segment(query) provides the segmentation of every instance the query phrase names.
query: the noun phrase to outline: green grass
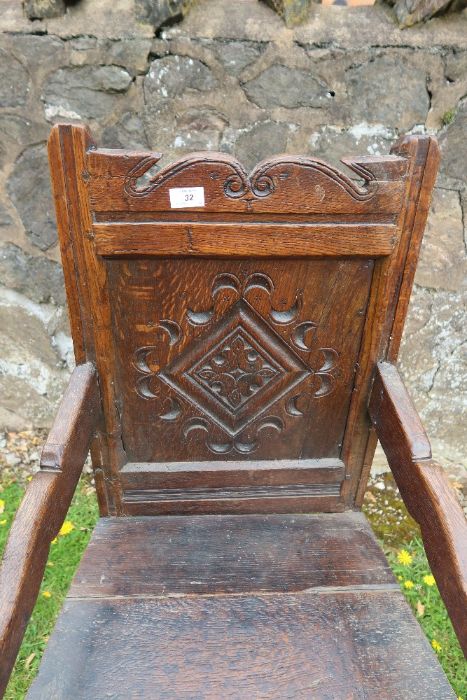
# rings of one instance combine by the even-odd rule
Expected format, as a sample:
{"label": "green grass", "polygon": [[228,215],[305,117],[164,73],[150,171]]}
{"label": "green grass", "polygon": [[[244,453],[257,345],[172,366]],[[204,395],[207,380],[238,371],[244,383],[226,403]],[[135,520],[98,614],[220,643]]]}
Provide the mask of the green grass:
{"label": "green grass", "polygon": [[457,696],[463,699],[467,698],[467,664],[442,600],[429,568],[422,542],[419,538],[415,538],[398,551],[391,550],[386,553],[392,569],[401,586],[403,592],[426,635],[436,652],[440,662]]}
{"label": "green grass", "polygon": [[[457,696],[463,700],[467,700],[467,664],[436,585],[428,585],[423,578],[431,574],[422,543],[418,526],[408,513],[390,473],[370,481],[365,498],[363,509],[385,553],[404,594],[429,641],[434,647],[440,662]],[[406,564],[400,562],[401,558],[406,560]],[[404,550],[410,557],[402,555]]]}
{"label": "green grass", "polygon": [[[386,480],[386,491],[370,489],[365,511],[373,526],[405,595],[430,642],[436,647],[438,657],[451,684],[458,697],[467,700],[467,666],[436,586],[428,584],[424,579],[430,572],[416,526],[407,515],[395,490]],[[88,480],[82,478],[66,519],[75,525],[70,533],[59,537],[52,546],[40,594],[31,618],[4,700],[22,700],[37,671],[41,656],[82,554],[89,540],[97,515],[96,498]],[[0,483],[0,497],[4,502],[4,511],[0,516],[0,554],[4,547],[11,522],[23,494],[23,487],[16,482]],[[410,557],[401,555],[402,548]],[[45,592],[50,593],[50,597],[43,596]],[[400,563],[401,556],[406,563]]]}
{"label": "green grass", "polygon": [[[74,528],[69,534],[58,537],[56,544],[52,544],[41,590],[24,638],[4,700],[19,700],[25,697],[27,690],[35,675],[49,635],[53,627],[69,587],[72,578],[89,539],[98,515],[97,505],[95,495],[89,485],[89,480],[83,479],[79,485],[66,519],[74,524]],[[4,484],[0,497],[5,502],[4,511],[0,517],[0,553],[4,549],[10,524],[21,499],[24,489],[18,484],[14,482],[9,484]],[[50,597],[46,597],[43,593],[50,593]]]}

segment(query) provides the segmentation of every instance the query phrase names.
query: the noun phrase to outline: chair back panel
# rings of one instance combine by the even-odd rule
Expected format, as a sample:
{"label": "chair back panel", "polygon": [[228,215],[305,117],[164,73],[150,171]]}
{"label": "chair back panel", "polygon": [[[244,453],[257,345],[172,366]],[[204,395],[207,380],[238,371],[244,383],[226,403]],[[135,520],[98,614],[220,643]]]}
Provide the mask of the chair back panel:
{"label": "chair back panel", "polygon": [[103,423],[92,452],[102,512],[126,514],[340,510],[358,503],[374,447],[366,406],[375,363],[397,351],[437,161],[437,148],[432,139],[410,137],[398,145],[393,155],[345,160],[360,183],[319,160],[285,155],[259,164],[249,176],[234,158],[221,154],[194,154],[157,171],[160,155],[97,149],[83,126],[55,126],[50,139],[50,160],[77,362],[91,360],[98,366],[103,404]]}
{"label": "chair back panel", "polygon": [[129,462],[166,462],[225,459],[287,459],[339,457],[367,307],[374,261],[364,259],[270,260],[179,259],[109,260],[108,272],[117,363],[118,392],[122,399],[122,433]]}

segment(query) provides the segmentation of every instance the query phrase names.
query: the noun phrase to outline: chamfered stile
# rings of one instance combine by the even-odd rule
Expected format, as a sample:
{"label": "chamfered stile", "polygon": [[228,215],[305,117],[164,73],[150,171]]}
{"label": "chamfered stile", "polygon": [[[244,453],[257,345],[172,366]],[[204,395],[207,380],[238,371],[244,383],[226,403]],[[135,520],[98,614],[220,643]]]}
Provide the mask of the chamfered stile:
{"label": "chamfered stile", "polygon": [[86,186],[86,152],[93,145],[90,134],[86,127],[66,124],[53,127],[49,141],[49,153],[52,174],[56,169],[66,174],[65,179],[53,176],[52,183],[56,202],[66,201],[66,219],[62,220],[62,208],[57,209],[58,228],[60,239],[65,241],[62,245],[68,253],[68,235],[72,239],[76,270],[65,259],[64,272],[68,287],[73,287],[75,276],[79,281],[79,301],[77,306],[73,290],[69,309],[70,315],[78,317],[71,327],[75,344],[79,346],[84,343],[85,358],[95,361],[99,374],[104,416],[104,422],[98,433],[97,440],[92,452],[94,466],[98,474],[96,484],[99,488],[101,512],[118,513],[120,498],[118,471],[123,463],[119,441],[120,428],[114,389],[114,373],[112,369],[113,351],[109,346],[111,342],[109,331],[110,324],[108,294],[105,266],[94,250],[92,232],[92,218]]}
{"label": "chamfered stile", "polygon": [[439,149],[435,139],[427,136],[406,136],[391,149],[397,155],[406,157],[409,165],[405,196],[398,216],[399,243],[390,257],[378,260],[375,266],[374,295],[370,302],[367,323],[369,330],[364,336],[359,363],[354,403],[350,410],[346,444],[342,455],[348,466],[350,478],[345,486],[349,502],[361,506],[369,476],[377,440],[367,414],[368,393],[374,376],[375,363],[388,357],[394,360],[397,356],[400,339],[406,316],[408,304],[397,304],[401,287],[404,295],[409,294],[412,286],[423,232],[439,163]]}

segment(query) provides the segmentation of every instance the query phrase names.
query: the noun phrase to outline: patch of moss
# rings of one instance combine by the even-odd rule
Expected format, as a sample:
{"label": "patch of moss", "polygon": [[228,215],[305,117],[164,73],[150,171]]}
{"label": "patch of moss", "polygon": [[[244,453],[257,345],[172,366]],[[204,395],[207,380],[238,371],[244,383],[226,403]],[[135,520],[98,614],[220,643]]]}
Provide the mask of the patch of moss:
{"label": "patch of moss", "polygon": [[452,109],[446,111],[443,115],[441,119],[442,124],[445,126],[449,125],[454,119],[456,113],[456,109],[452,107]]}

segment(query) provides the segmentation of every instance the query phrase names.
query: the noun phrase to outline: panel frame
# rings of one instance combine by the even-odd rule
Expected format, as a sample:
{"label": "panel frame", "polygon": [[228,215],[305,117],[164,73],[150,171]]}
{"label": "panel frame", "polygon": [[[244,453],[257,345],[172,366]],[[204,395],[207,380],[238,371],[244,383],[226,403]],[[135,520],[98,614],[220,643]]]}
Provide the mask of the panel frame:
{"label": "panel frame", "polygon": [[[240,216],[239,228],[250,227],[266,234],[260,247],[250,252],[251,257],[261,256],[261,246],[275,244],[268,231],[300,230],[309,247],[301,254],[320,257],[333,250],[334,255],[364,254],[363,233],[369,231],[367,255],[375,260],[369,303],[342,452],[346,473],[340,501],[344,508],[361,504],[377,439],[367,416],[367,402],[377,360],[396,359],[439,157],[436,141],[428,136],[407,136],[395,145],[391,155],[344,160],[364,181],[364,186],[355,185],[348,176],[320,161],[293,156],[280,156],[257,166],[249,176],[233,158],[220,154],[195,154],[162,170],[149,198],[128,195],[131,181],[160,160],[160,155],[96,149],[88,130],[82,125],[60,124],[53,127],[49,142],[50,163],[75,353],[78,361],[95,361],[99,373],[104,419],[92,451],[101,514],[125,514],[120,472],[126,461],[121,430],[121,407],[114,380],[116,369],[105,261],[101,254],[139,255],[139,250],[119,252],[122,247],[106,248],[104,232],[121,235],[122,226],[179,233],[178,255],[191,255],[212,255],[212,247],[195,249],[187,231],[213,225],[199,219],[210,214],[229,231]],[[219,184],[205,167],[213,162],[220,173],[235,170],[245,194],[227,197],[218,189],[212,205],[205,212],[195,210],[177,219],[160,204],[160,198],[170,183],[180,186],[180,172],[202,173],[207,186]],[[303,186],[310,182],[310,173],[319,180],[310,197],[304,200]],[[297,237],[297,245],[281,248],[281,255],[296,256],[304,240]],[[340,195],[322,200],[322,178]],[[326,247],[326,232],[335,226],[339,243]],[[124,223],[118,221],[122,211],[141,214],[142,220],[132,223],[127,215]],[[114,196],[123,181],[129,184],[117,203]],[[277,183],[267,197],[263,191],[269,187],[268,178]],[[107,183],[107,200],[105,187],[96,188],[95,182]],[[227,248],[226,257],[233,255],[232,248]],[[113,213],[106,224],[106,214]],[[160,221],[162,211],[166,222]]]}
{"label": "panel frame", "polygon": [[[229,284],[238,285],[212,296],[212,288],[204,283],[205,263],[209,271],[208,282],[224,276],[225,264],[222,260],[122,260],[108,259],[109,277],[113,291],[114,324],[118,345],[119,384],[126,399],[122,407],[125,446],[129,460],[153,461],[234,459],[239,451],[245,459],[295,459],[338,456],[353,385],[354,372],[372,276],[373,262],[359,259],[317,259],[309,266],[308,259],[271,261],[271,266],[258,265],[257,259],[229,261]],[[217,399],[210,403],[208,393],[192,393],[193,380],[190,369],[202,358],[210,358],[217,339],[226,340],[226,329],[236,327],[235,319],[241,320],[257,341],[285,367],[292,369],[290,354],[303,378],[284,385],[277,377],[235,414],[239,420],[245,407],[249,416],[246,424],[226,425]],[[216,430],[205,433],[197,419],[199,432],[189,436],[183,454],[171,447],[182,437],[181,430],[194,408],[193,418],[205,417]],[[293,333],[315,319],[305,345],[297,349]],[[203,325],[194,325],[186,318],[188,310],[212,314],[211,320],[198,319]],[[255,427],[271,416],[280,418],[281,423],[260,434]],[[310,507],[327,509],[340,505],[337,493],[332,500],[310,502]],[[318,411],[304,432],[300,424],[307,420],[300,411],[310,412],[312,402]],[[282,308],[288,317],[280,322],[272,317]],[[260,440],[259,452],[249,450],[247,444]],[[246,294],[250,304],[248,314],[244,308]],[[267,279],[271,286],[267,288],[258,286]],[[298,396],[298,403],[290,407],[290,400]],[[333,422],[323,431],[320,427],[328,421]],[[253,469],[250,478],[252,487],[256,473]],[[333,311],[335,303],[340,309],[339,314]],[[201,280],[203,284],[193,285],[193,280]],[[220,472],[218,487],[223,485]],[[314,394],[319,389],[324,396]]]}

